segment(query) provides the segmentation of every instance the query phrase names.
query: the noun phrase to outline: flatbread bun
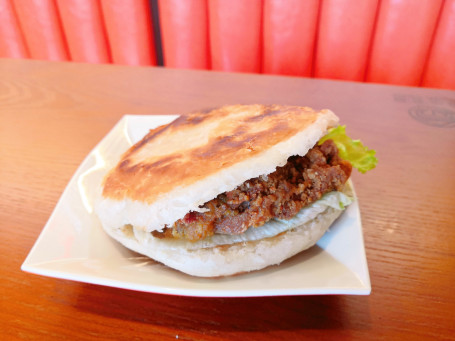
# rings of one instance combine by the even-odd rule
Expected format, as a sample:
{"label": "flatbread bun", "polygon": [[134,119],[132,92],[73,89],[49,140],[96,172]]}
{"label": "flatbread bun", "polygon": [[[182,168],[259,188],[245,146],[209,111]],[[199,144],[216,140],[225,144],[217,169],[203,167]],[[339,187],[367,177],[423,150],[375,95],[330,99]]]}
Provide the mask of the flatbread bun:
{"label": "flatbread bun", "polygon": [[273,105],[231,105],[204,112],[197,112],[181,116],[171,123],[152,130],[140,141],[130,148],[122,157],[118,164],[105,178],[101,200],[97,206],[97,213],[104,227],[108,229],[119,229],[128,224],[145,231],[161,231],[165,225],[171,225],[190,211],[204,212],[200,206],[224,192],[232,190],[247,180],[253,178],[271,173],[279,166],[283,166],[291,155],[305,155],[327,131],[338,123],[338,117],[329,110],[316,111],[308,107]]}
{"label": "flatbread bun", "polygon": [[329,129],[338,123],[338,118],[329,110],[316,111],[307,107],[272,105],[235,105],[181,116],[170,124],[152,130],[124,154],[116,167],[109,172],[104,179],[102,197],[96,209],[104,230],[112,237],[128,248],[190,275],[208,277],[224,276],[261,269],[276,264],[314,245],[341,213],[340,203],[344,201],[332,193],[334,203],[320,205],[321,199],[312,204],[314,208],[304,208],[293,219],[280,222],[274,219],[257,228],[252,228],[240,235],[218,235],[193,243],[189,241],[155,238],[150,231],[161,231],[166,225],[170,226],[191,211],[204,212],[201,206],[221,193],[232,190],[247,180],[274,172],[278,166],[284,166],[291,155],[305,155]]}

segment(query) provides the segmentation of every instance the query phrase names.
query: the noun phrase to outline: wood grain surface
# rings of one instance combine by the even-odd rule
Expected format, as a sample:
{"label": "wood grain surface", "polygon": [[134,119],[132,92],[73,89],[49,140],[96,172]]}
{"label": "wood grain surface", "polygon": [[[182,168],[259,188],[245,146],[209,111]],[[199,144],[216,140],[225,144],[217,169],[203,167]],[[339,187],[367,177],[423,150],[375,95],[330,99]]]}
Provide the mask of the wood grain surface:
{"label": "wood grain surface", "polygon": [[[0,59],[0,280],[0,339],[129,339],[239,340],[296,339],[387,339],[455,339],[455,155],[455,92],[449,91],[285,77],[167,69]],[[144,293],[32,275],[21,271],[20,267],[35,242],[68,182],[83,159],[124,114],[176,114],[235,103],[293,104],[332,109],[348,127],[348,133],[377,150],[379,165],[372,173],[353,175],[359,200],[372,287],[371,296],[309,296],[234,298],[196,298]]]}

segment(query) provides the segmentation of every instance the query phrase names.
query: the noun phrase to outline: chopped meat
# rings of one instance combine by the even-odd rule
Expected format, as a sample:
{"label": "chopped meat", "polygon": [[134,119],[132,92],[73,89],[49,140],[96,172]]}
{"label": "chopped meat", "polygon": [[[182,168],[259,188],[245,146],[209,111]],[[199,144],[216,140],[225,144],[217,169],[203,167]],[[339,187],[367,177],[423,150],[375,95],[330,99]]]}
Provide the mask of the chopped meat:
{"label": "chopped meat", "polygon": [[321,198],[323,194],[336,190],[341,190],[350,175],[352,167],[350,163],[339,158],[337,148],[333,141],[327,140],[321,145],[314,146],[304,157],[298,156],[291,156],[283,167],[279,167],[273,173],[248,180],[233,190],[221,194],[203,205],[208,211],[203,213],[195,212],[190,212],[183,218],[174,223],[173,227],[167,227],[161,232],[152,232],[155,237],[164,238],[184,238],[192,241],[196,241],[210,236],[216,233],[223,234],[239,234],[244,232],[250,227],[260,227],[272,218],[289,219],[296,215],[303,207]]}

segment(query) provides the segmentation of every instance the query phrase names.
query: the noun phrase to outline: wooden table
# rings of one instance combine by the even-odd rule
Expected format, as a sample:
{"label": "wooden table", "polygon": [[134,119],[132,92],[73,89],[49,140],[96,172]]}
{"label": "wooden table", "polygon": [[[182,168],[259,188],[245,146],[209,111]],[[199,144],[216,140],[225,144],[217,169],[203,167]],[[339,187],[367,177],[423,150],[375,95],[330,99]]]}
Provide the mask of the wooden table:
{"label": "wooden table", "polygon": [[[1,282],[0,333],[2,339],[158,339],[304,339],[455,339],[455,93],[449,91],[270,76],[164,69],[13,60],[0,60],[0,246]],[[131,291],[33,275],[20,270],[21,265],[40,233],[67,183],[85,156],[124,114],[177,114],[231,103],[272,103],[307,105],[316,108],[330,108],[338,114],[352,136],[359,138],[377,151],[379,167],[366,175],[353,174],[359,200],[372,287],[371,296],[307,296],[240,298],[205,298],[172,296]]]}

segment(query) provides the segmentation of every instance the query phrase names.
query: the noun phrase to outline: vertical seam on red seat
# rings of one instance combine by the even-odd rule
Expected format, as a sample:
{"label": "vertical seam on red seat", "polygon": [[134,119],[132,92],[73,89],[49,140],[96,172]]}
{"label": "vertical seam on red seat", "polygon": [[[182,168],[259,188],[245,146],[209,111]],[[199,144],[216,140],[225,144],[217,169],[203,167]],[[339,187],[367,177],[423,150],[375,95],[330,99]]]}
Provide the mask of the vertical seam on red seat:
{"label": "vertical seam on red seat", "polygon": [[377,26],[382,0],[379,0],[377,5],[374,23],[370,39],[369,46],[367,54],[367,59],[366,66],[364,72],[363,78],[363,82],[366,82],[366,78],[369,71],[370,66],[371,62],[371,57],[374,44],[375,36],[376,36]]}
{"label": "vertical seam on red seat", "polygon": [[321,18],[322,4],[322,0],[319,0],[318,4],[318,8],[316,24],[316,28],[314,40],[313,44],[313,48],[311,60],[311,71],[310,75],[313,79],[315,76],[315,72],[316,66],[315,66],[317,59],[317,52],[319,35],[320,29],[319,25],[320,25]]}
{"label": "vertical seam on red seat", "polygon": [[16,20],[18,29],[22,38],[22,39],[27,57],[27,58],[31,58],[31,54],[30,49],[25,38],[25,34],[24,32],[15,7],[14,1],[9,0],[5,0],[9,2],[12,12]]}
{"label": "vertical seam on red seat", "polygon": [[207,70],[212,70],[212,60],[211,45],[210,32],[211,34],[210,25],[209,2],[211,0],[207,0],[206,2],[205,0],[206,12],[207,17],[206,20],[206,30],[207,38],[206,36],[207,41],[206,50],[207,48],[206,54],[207,52]]}
{"label": "vertical seam on red seat", "polygon": [[102,4],[100,3],[99,2],[100,10],[100,19],[102,26],[103,33],[106,38],[106,46],[108,58],[110,64],[113,64],[113,60],[111,44],[109,40],[104,12],[102,8]]}
{"label": "vertical seam on red seat", "polygon": [[424,67],[422,72],[420,76],[419,87],[422,87],[423,83],[424,77],[426,73],[430,57],[434,43],[437,31],[440,24],[441,18],[446,2],[444,0],[441,4],[439,11],[437,20],[437,24],[435,26],[433,31],[431,40],[427,54],[425,58]]}
{"label": "vertical seam on red seat", "polygon": [[264,73],[264,59],[263,55],[264,51],[264,0],[261,0],[261,9],[260,20],[259,37],[260,41],[259,48],[259,73]]}
{"label": "vertical seam on red seat", "polygon": [[69,46],[65,32],[63,25],[62,19],[60,13],[57,2],[54,2],[56,15],[57,21],[58,26],[61,32],[62,38],[62,42],[66,50],[70,61],[72,61],[73,60]]}
{"label": "vertical seam on red seat", "polygon": [[159,7],[158,0],[149,0],[151,15],[154,40],[155,47],[155,51],[157,66],[164,66],[163,48],[162,41],[161,24],[159,12]]}

